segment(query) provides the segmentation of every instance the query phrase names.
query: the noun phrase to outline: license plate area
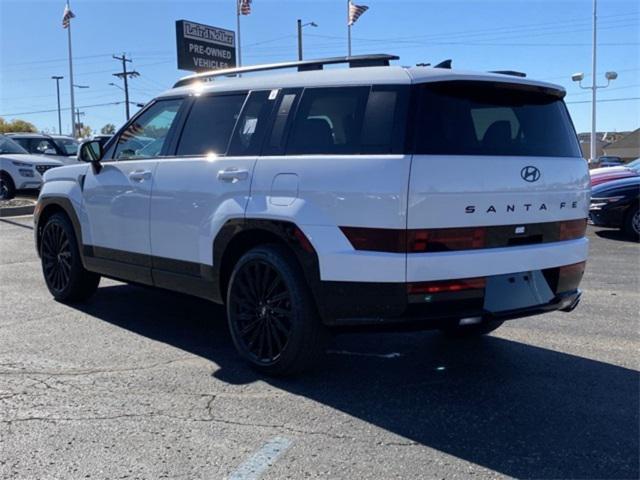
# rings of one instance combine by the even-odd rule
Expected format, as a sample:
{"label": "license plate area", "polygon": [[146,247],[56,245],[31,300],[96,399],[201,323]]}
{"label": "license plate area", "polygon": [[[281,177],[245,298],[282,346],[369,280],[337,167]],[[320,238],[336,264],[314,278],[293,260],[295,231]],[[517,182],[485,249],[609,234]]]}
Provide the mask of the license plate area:
{"label": "license plate area", "polygon": [[501,312],[525,308],[548,303],[554,298],[554,294],[548,284],[541,271],[533,271],[487,277],[485,291],[484,310],[491,312]]}

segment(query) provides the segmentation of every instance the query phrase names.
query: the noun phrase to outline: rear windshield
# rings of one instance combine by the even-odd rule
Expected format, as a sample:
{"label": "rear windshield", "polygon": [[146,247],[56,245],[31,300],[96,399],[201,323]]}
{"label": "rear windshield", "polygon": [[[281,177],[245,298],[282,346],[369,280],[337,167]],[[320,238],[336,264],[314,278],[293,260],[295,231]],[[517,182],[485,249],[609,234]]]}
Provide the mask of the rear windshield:
{"label": "rear windshield", "polygon": [[576,135],[565,105],[559,97],[542,91],[523,88],[519,86],[482,82],[455,81],[426,84],[419,86],[419,103],[415,133],[415,152],[419,154],[454,155],[535,156],[581,157]]}

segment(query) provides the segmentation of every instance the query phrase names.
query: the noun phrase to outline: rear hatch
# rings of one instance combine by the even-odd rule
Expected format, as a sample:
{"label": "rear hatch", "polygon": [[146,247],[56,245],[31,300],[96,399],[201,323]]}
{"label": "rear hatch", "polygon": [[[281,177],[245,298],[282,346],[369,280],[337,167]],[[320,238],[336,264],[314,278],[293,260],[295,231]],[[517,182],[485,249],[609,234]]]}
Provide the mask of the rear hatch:
{"label": "rear hatch", "polygon": [[[416,85],[413,97],[417,105],[412,131],[414,156],[412,160],[409,189],[407,225],[410,233],[409,253],[437,252],[545,243],[568,239],[574,234],[566,229],[583,229],[589,202],[589,176],[586,162],[582,157],[572,123],[562,99],[564,92],[541,86],[493,81],[444,81]],[[408,270],[412,270],[410,254]]]}

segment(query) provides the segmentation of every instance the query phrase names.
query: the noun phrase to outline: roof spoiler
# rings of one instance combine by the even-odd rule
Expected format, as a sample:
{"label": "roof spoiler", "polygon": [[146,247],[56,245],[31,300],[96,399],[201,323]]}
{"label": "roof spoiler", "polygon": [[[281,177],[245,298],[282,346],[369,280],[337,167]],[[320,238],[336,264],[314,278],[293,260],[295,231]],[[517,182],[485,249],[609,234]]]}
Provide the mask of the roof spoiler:
{"label": "roof spoiler", "polygon": [[527,77],[526,73],[517,71],[509,70],[499,70],[497,71],[491,71],[488,73],[492,73],[499,74],[513,76],[523,78]]}
{"label": "roof spoiler", "polygon": [[173,88],[181,87],[199,81],[207,82],[212,81],[217,77],[233,76],[245,73],[283,69],[296,68],[299,72],[304,71],[322,70],[326,64],[327,65],[348,63],[350,68],[378,66],[389,66],[390,60],[399,60],[398,56],[386,54],[372,54],[366,55],[335,57],[321,59],[258,65],[225,69],[218,70],[191,75],[181,79],[174,84]]}

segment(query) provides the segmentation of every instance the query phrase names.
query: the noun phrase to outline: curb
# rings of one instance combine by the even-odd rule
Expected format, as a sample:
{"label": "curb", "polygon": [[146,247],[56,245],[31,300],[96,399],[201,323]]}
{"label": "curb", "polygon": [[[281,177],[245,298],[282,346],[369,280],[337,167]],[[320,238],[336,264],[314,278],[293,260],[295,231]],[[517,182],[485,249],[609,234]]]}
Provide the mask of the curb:
{"label": "curb", "polygon": [[31,205],[11,207],[0,207],[0,218],[18,216],[25,215],[29,215],[34,214],[35,204]]}

